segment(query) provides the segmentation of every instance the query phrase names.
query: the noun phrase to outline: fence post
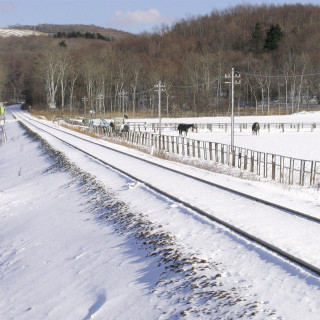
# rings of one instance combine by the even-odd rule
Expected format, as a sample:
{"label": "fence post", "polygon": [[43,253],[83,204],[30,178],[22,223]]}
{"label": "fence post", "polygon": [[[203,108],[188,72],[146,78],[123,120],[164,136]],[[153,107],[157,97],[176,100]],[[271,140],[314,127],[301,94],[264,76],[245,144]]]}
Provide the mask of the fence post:
{"label": "fence post", "polygon": [[290,158],[290,162],[289,173],[289,184],[293,184],[294,167],[294,159],[292,158]]}
{"label": "fence post", "polygon": [[268,172],[267,173],[268,169],[268,153],[264,153],[264,178],[267,178]]}
{"label": "fence post", "polygon": [[289,168],[288,183],[290,186],[291,182],[291,174],[292,162],[292,158],[290,158]]}
{"label": "fence post", "polygon": [[210,160],[211,162],[213,158],[212,155],[212,142],[209,142],[209,154]]}
{"label": "fence post", "polygon": [[276,169],[275,162],[275,156],[276,155],[272,154],[272,180],[275,180],[275,167]]}
{"label": "fence post", "polygon": [[172,153],[175,153],[174,142],[174,136],[171,136],[171,143],[172,149]]}
{"label": "fence post", "polygon": [[207,145],[206,141],[203,141],[203,150],[204,160],[207,160],[208,158],[207,152],[208,154],[207,149]]}
{"label": "fence post", "polygon": [[188,138],[187,141],[187,156],[189,157],[190,156],[190,152],[189,147],[190,149],[190,143]]}
{"label": "fence post", "polygon": [[313,175],[314,161],[311,162],[310,177],[310,186],[312,186],[312,179]]}
{"label": "fence post", "polygon": [[230,150],[232,151],[232,166],[235,167],[235,149]]}
{"label": "fence post", "polygon": [[198,158],[201,158],[200,142],[198,139],[197,144],[198,154]]}
{"label": "fence post", "polygon": [[221,144],[221,163],[224,164],[224,146],[225,145]]}
{"label": "fence post", "polygon": [[153,146],[152,145],[152,134],[151,133],[147,133],[146,137],[147,141],[148,148],[149,147]]}
{"label": "fence post", "polygon": [[176,139],[177,147],[176,145],[177,154],[179,154],[179,136],[177,136]]}
{"label": "fence post", "polygon": [[314,172],[313,175],[312,185],[315,185],[316,180],[317,166],[317,161],[315,161],[314,164],[313,169],[314,167],[313,172]]}
{"label": "fence post", "polygon": [[280,156],[280,178],[279,176],[280,183],[284,183],[284,157],[282,156]]}
{"label": "fence post", "polygon": [[252,172],[253,174],[254,170],[254,152],[251,151],[251,159],[250,172]]}
{"label": "fence post", "polygon": [[303,186],[304,184],[305,166],[305,161],[303,160],[301,160],[300,165],[300,180],[299,182],[300,186]]}
{"label": "fence post", "polygon": [[155,148],[157,151],[158,147],[158,140],[156,135],[154,135],[154,140]]}
{"label": "fence post", "polygon": [[244,170],[247,170],[247,160],[248,162],[247,150],[245,151],[244,160]]}
{"label": "fence post", "polygon": [[240,168],[241,170],[242,160],[242,150],[240,147],[238,155],[238,168]]}
{"label": "fence post", "polygon": [[181,138],[182,148],[182,154],[184,157],[185,153],[185,150],[184,137]]}
{"label": "fence post", "polygon": [[215,143],[215,162],[218,163],[219,162],[218,159],[219,159],[218,156],[218,143]]}
{"label": "fence post", "polygon": [[260,175],[260,168],[261,154],[260,152],[257,152],[257,174]]}

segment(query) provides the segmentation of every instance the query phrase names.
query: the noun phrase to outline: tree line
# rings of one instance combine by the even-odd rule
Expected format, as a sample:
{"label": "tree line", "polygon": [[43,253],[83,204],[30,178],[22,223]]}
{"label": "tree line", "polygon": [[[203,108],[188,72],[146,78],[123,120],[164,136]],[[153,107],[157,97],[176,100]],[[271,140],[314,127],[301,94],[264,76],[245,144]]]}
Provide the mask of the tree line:
{"label": "tree line", "polygon": [[107,41],[113,41],[116,39],[108,37],[107,37],[99,33],[100,32],[94,33],[88,32],[82,33],[78,31],[76,32],[58,32],[53,35],[54,38],[78,38],[95,39]]}
{"label": "tree line", "polygon": [[0,40],[1,60],[5,62],[6,71],[0,71],[6,80],[2,94],[7,93],[24,96],[28,104],[34,107],[47,108],[54,103],[62,114],[77,112],[87,116],[94,114],[104,116],[119,114],[129,114],[132,118],[141,115],[156,116],[158,112],[158,93],[156,85],[160,80],[162,85],[161,98],[162,114],[169,116],[194,115],[213,115],[230,112],[231,85],[229,75],[234,66],[236,76],[235,95],[235,105],[238,111],[267,114],[273,112],[290,113],[306,108],[318,106],[320,97],[319,87],[320,71],[319,57],[320,33],[320,7],[312,5],[296,5],[271,6],[265,5],[258,6],[242,5],[222,11],[214,11],[207,15],[184,19],[171,26],[163,26],[153,33],[131,36],[111,42],[99,41],[91,39],[67,37],[63,46],[59,45],[58,39],[43,37],[32,37],[28,39],[4,39]]}

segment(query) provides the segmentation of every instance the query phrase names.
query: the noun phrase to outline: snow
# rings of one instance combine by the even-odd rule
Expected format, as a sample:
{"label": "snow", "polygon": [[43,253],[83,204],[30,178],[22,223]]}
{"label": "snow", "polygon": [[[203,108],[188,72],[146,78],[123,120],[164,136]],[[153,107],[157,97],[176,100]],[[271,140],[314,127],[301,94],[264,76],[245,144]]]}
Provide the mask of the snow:
{"label": "snow", "polygon": [[[49,145],[44,144],[26,132],[11,115],[8,107],[8,120],[5,126],[8,142],[0,141],[0,266],[1,274],[0,301],[0,319],[177,319],[183,317],[187,319],[235,319],[241,317],[251,319],[318,319],[320,312],[320,281],[319,277],[273,254],[185,207],[157,194],[146,186],[105,166],[39,130],[34,129]],[[319,227],[309,221],[274,212],[257,203],[248,208],[246,202],[221,190],[209,189],[174,174],[152,169],[146,165],[113,151],[89,146],[84,142],[80,146],[103,160],[117,166],[183,200],[202,207],[209,212],[251,232],[259,235],[320,267],[319,240]],[[319,190],[310,188],[288,187],[266,182],[246,180],[215,173],[153,157],[135,150],[101,141],[103,145],[189,173],[196,176],[318,216],[320,203]],[[282,133],[261,131],[257,138],[248,133],[236,134],[236,143],[255,149],[254,142],[263,147],[262,151],[279,145],[279,151],[296,153],[296,157],[320,160],[319,152],[312,152],[319,139],[319,132]],[[287,116],[294,121],[314,122],[319,113]],[[230,139],[229,134],[211,133],[220,141]],[[207,131],[196,134],[212,139]],[[269,122],[284,121],[278,117],[271,117]],[[299,148],[291,145],[292,137]],[[273,228],[275,220],[278,227]]]}
{"label": "snow", "polygon": [[[240,147],[262,152],[270,153],[307,160],[320,160],[320,150],[317,146],[320,140],[320,112],[312,112],[306,113],[302,112],[297,114],[278,116],[257,116],[235,117],[235,126],[234,145]],[[231,144],[230,127],[230,118],[223,117],[219,118],[180,118],[182,119],[166,118],[162,119],[162,125],[176,123],[216,124],[212,132],[205,127],[205,129],[199,128],[197,133],[189,131],[187,136],[191,139],[210,141],[225,144]],[[262,125],[260,131],[259,138],[251,134],[251,124],[257,120],[260,124],[270,124],[270,131]],[[162,133],[166,135],[178,135],[178,132],[169,127],[163,129]],[[223,126],[219,131],[217,123],[228,124],[228,130],[226,134]],[[239,124],[243,123],[248,124],[247,128],[240,131]],[[274,124],[284,124],[284,132],[278,127]],[[316,124],[316,128],[311,132],[311,124]],[[133,120],[138,123],[145,121],[142,119]],[[152,122],[158,123],[154,119]],[[305,124],[303,129],[301,124]],[[299,133],[298,130],[298,123],[299,125]]]}
{"label": "snow", "polygon": [[6,28],[0,28],[0,37],[6,38],[9,37],[14,36],[18,37],[27,36],[32,36],[47,35],[47,34],[40,32],[39,32],[32,30],[11,29]]}

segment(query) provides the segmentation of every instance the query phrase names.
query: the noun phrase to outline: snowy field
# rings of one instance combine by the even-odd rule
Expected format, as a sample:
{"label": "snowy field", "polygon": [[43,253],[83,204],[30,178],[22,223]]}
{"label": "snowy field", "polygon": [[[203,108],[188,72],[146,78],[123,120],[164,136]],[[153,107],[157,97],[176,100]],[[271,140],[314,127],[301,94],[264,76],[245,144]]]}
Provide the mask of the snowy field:
{"label": "snowy field", "polygon": [[[38,132],[52,147],[45,146],[36,138],[26,132],[10,114],[8,109],[8,121],[5,126],[8,142],[0,141],[0,272],[1,276],[0,299],[0,319],[140,319],[239,319],[318,319],[320,312],[320,280],[318,276],[296,267],[242,239],[185,209],[181,208],[142,188],[123,176],[57,141],[48,135]],[[252,136],[251,132],[236,135],[234,144],[261,151],[278,150],[280,154],[320,161],[319,147],[319,132],[279,133],[261,131],[259,136]],[[248,181],[212,173],[210,177],[216,181],[250,192],[262,193],[278,201],[316,212],[320,207],[319,190],[304,188],[289,188],[255,181]],[[288,122],[320,122],[320,113],[289,116]],[[216,142],[228,143],[230,134],[202,132],[194,135],[209,138]],[[194,168],[188,169],[203,175],[207,174]],[[154,248],[154,242],[163,245],[162,249]],[[193,194],[195,203],[200,196],[200,189],[198,194]],[[315,260],[320,258],[318,250],[314,255]],[[279,238],[286,238],[287,234],[279,234]],[[128,152],[139,152],[120,147]],[[213,209],[220,212],[222,205]],[[255,117],[255,121],[268,122]],[[176,181],[167,181],[168,186]],[[277,121],[275,116],[269,122]],[[169,263],[163,261],[167,256]],[[180,119],[185,122],[191,119]]]}
{"label": "snowy field", "polygon": [[[240,147],[262,152],[266,152],[305,160],[311,160],[320,161],[320,112],[302,112],[298,114],[279,116],[258,116],[234,117],[235,127],[234,145]],[[199,129],[197,134],[189,129],[188,138],[209,141],[231,145],[230,118],[224,117],[216,117],[214,118],[163,118],[161,123],[190,123],[201,124],[214,123],[229,124],[227,133],[222,130],[215,130],[212,132],[206,129]],[[295,129],[289,130],[286,126],[284,132],[271,125],[270,133],[267,128],[261,128],[259,136],[252,136],[251,127],[240,132],[239,127],[240,122],[250,124],[257,121],[262,124],[300,124],[305,123],[309,124],[316,123],[319,125],[312,133],[309,126],[303,130],[301,127],[299,132]],[[171,128],[164,128],[162,133],[169,135],[176,135],[179,133]],[[138,119],[134,121],[143,123],[145,121],[155,123],[159,123],[155,120]]]}

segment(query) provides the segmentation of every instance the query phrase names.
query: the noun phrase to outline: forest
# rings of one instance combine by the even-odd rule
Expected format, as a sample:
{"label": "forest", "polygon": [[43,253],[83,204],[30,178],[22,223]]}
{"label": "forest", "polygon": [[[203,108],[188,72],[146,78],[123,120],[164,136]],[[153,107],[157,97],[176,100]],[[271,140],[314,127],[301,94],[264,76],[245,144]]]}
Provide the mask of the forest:
{"label": "forest", "polygon": [[104,117],[111,117],[125,114],[132,118],[143,116],[157,117],[160,97],[162,115],[170,117],[183,116],[212,116],[230,113],[232,93],[231,72],[234,67],[234,110],[240,114],[286,114],[318,108],[320,97],[319,85],[320,75],[320,6],[295,4],[279,6],[269,5],[241,5],[222,11],[213,11],[207,15],[183,19],[171,26],[163,26],[153,33],[126,36],[110,41],[81,37],[68,37],[68,30],[59,30],[59,37],[45,36],[0,39],[0,94],[3,101],[25,101],[28,106],[42,110],[55,106],[59,113],[66,116],[76,114],[88,117],[89,114]]}

